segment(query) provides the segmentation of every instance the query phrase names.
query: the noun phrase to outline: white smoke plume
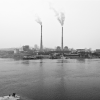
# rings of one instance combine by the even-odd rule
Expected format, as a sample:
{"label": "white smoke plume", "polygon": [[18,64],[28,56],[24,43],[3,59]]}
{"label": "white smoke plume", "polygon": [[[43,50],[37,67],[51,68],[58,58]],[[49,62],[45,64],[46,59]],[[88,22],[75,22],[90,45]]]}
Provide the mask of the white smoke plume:
{"label": "white smoke plume", "polygon": [[50,9],[52,9],[54,11],[55,15],[56,16],[58,21],[59,21],[62,26],[64,25],[65,17],[65,16],[64,12],[59,12],[53,7],[52,6],[50,3]]}
{"label": "white smoke plume", "polygon": [[62,11],[61,13],[60,11],[59,16],[57,16],[58,21],[59,21],[62,26],[64,25],[65,17],[64,13]]}
{"label": "white smoke plume", "polygon": [[37,16],[35,21],[41,25],[42,25],[42,22],[39,16]]}

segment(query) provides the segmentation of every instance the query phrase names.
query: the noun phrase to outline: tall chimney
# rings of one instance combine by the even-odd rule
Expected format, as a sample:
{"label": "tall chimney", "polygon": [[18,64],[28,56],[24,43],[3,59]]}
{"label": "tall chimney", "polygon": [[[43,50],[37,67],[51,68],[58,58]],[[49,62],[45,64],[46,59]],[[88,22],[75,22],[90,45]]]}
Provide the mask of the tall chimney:
{"label": "tall chimney", "polygon": [[41,35],[40,46],[40,51],[43,51],[43,47],[42,40],[42,24],[41,26]]}
{"label": "tall chimney", "polygon": [[63,25],[62,27],[62,35],[61,46],[62,52],[63,50]]}

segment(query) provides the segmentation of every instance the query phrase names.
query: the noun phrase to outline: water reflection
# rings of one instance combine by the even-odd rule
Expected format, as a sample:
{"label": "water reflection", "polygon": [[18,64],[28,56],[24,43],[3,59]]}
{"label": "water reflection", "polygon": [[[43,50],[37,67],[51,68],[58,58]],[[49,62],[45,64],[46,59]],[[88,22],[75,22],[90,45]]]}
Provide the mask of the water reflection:
{"label": "water reflection", "polygon": [[38,76],[35,89],[36,89],[34,96],[34,98],[39,99],[37,100],[42,100],[43,99],[44,89],[45,88],[44,85],[44,77],[45,79],[44,75],[44,71],[43,60],[41,59],[39,64],[39,68],[37,76],[38,74]]}
{"label": "water reflection", "polygon": [[60,62],[57,72],[57,76],[59,80],[57,88],[56,92],[57,90],[56,95],[57,98],[55,99],[64,100],[68,100],[67,93],[66,84],[65,80],[66,74],[65,67],[66,67],[64,63],[64,60],[61,60],[61,64]]}
{"label": "water reflection", "polygon": [[[59,93],[60,91],[59,95],[60,93],[60,98],[63,100],[64,100],[67,94],[66,93],[65,81],[64,77],[65,77],[64,65],[63,60],[62,60],[60,72],[61,76],[60,84],[59,91],[60,89]],[[65,99],[67,100],[67,98]]]}
{"label": "water reflection", "polygon": [[[9,72],[8,73],[4,71],[5,72],[0,73],[0,90],[3,92],[0,92],[0,95],[5,95],[12,92],[16,92],[17,93],[21,95],[19,96],[25,96],[23,100],[29,100],[28,98],[30,98],[32,100],[92,100],[99,100],[100,96],[99,94],[100,90],[99,86],[100,82],[100,70],[99,63],[100,65],[100,60],[94,60],[88,59],[90,60],[84,59],[66,59],[52,60],[48,60],[43,59],[39,60],[26,60],[22,61],[21,59],[17,65],[15,62],[11,61],[9,61],[10,63],[9,64],[7,59],[7,61],[3,60],[0,63],[1,64],[0,66],[1,72],[4,68],[5,69]],[[14,72],[11,70],[16,70],[16,72]],[[91,98],[93,97],[94,99]]]}
{"label": "water reflection", "polygon": [[43,63],[43,59],[40,59],[40,65],[42,66],[41,62],[42,63]]}
{"label": "water reflection", "polygon": [[29,65],[29,60],[24,60],[23,59],[22,64],[27,65]]}
{"label": "water reflection", "polygon": [[83,58],[78,59],[76,60],[81,63],[85,63],[85,59]]}
{"label": "water reflection", "polygon": [[68,60],[66,59],[59,59],[58,58],[57,63],[68,63]]}

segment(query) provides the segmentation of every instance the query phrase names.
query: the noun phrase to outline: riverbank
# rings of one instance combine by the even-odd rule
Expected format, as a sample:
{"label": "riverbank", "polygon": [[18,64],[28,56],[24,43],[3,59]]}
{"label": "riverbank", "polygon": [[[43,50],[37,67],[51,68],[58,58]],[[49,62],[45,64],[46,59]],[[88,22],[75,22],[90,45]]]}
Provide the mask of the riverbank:
{"label": "riverbank", "polygon": [[99,53],[97,54],[98,53],[84,52],[77,52],[73,53],[64,51],[60,51],[59,52],[57,51],[40,52],[25,52],[15,53],[12,51],[13,52],[9,51],[11,52],[4,52],[0,53],[0,58],[6,58],[19,59],[28,60],[43,59],[63,59],[61,58],[68,59],[78,59],[82,58],[85,59],[85,58],[89,59],[100,58],[100,54]]}

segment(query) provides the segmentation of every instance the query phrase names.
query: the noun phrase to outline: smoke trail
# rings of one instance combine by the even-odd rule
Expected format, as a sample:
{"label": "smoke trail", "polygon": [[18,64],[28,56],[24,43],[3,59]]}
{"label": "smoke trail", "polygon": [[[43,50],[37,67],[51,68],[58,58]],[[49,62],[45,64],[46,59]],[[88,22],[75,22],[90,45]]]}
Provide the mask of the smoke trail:
{"label": "smoke trail", "polygon": [[35,21],[41,25],[42,25],[42,22],[39,16],[38,15]]}
{"label": "smoke trail", "polygon": [[57,12],[56,8],[55,10],[54,7],[51,6],[51,3],[50,5],[50,9],[52,9],[54,11],[55,15],[56,16],[58,21],[59,21],[62,26],[64,25],[65,17],[65,16],[64,12]]}
{"label": "smoke trail", "polygon": [[64,25],[65,17],[64,13],[62,12],[60,12],[59,16],[57,16],[58,21],[59,21],[62,26]]}

